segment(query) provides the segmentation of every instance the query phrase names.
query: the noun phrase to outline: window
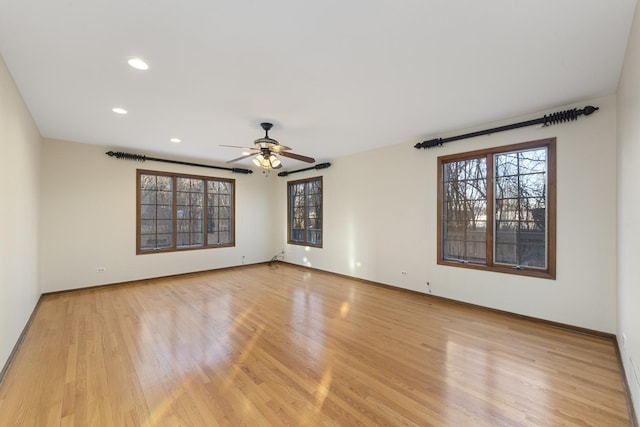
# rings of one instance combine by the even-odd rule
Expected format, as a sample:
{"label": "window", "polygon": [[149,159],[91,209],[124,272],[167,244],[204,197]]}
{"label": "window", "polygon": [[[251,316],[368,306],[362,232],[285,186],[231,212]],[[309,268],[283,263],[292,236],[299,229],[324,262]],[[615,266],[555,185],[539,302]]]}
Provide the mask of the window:
{"label": "window", "polygon": [[508,146],[442,157],[438,157],[438,264],[481,269],[555,279],[555,138]]}
{"label": "window", "polygon": [[235,203],[234,194],[235,180],[174,174],[169,173],[137,170],[137,254],[163,251],[234,246],[234,209]]}
{"label": "window", "polygon": [[308,179],[288,182],[288,243],[318,247],[322,247],[322,177]]}

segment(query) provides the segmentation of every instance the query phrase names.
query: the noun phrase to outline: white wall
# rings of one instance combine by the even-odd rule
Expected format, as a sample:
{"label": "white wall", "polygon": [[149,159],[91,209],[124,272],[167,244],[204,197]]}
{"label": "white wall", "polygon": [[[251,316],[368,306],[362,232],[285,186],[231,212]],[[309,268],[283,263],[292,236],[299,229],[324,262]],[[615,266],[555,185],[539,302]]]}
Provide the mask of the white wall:
{"label": "white wall", "polygon": [[[535,126],[449,143],[440,148],[421,150],[413,149],[414,141],[335,160],[328,170],[306,172],[289,179],[324,175],[324,247],[320,249],[286,245],[286,261],[423,292],[428,280],[435,295],[609,333],[616,333],[616,104],[614,95],[500,122],[479,126],[476,130],[538,117],[551,112],[591,104],[601,108],[596,113],[573,122],[547,127]],[[437,156],[540,139],[557,136],[557,281],[443,266],[436,264],[437,212]],[[286,181],[278,186],[282,238],[286,243]]]}
{"label": "white wall", "polygon": [[[640,100],[640,26],[640,8],[637,7],[618,91],[618,280],[618,339],[629,386],[631,390],[636,411],[640,408],[640,313],[640,283],[638,265],[640,254]],[[622,338],[626,335],[626,343]]]}
{"label": "white wall", "polygon": [[[42,254],[41,268],[43,292],[63,290],[240,265],[268,261],[277,251],[272,232],[268,226],[273,222],[274,202],[270,194],[274,175],[266,178],[260,173],[245,175],[213,169],[175,165],[150,161],[145,163],[115,159],[104,155],[110,148],[91,145],[45,139],[43,145],[42,190],[41,196],[42,210],[41,234]],[[236,179],[236,247],[136,255],[136,172],[138,168]],[[97,267],[105,267],[105,273],[96,273]]]}
{"label": "white wall", "polygon": [[39,170],[41,137],[10,75],[2,58],[0,56],[0,180],[3,189],[0,207],[0,369],[5,364],[40,296],[40,289],[38,273],[38,252]]}

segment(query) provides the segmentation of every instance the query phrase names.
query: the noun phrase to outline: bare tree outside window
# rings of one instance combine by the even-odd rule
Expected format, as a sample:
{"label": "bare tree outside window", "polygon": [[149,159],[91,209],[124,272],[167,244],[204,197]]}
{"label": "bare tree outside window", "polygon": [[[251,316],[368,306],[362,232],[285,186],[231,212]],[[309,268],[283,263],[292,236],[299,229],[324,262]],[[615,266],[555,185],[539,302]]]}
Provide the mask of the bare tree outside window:
{"label": "bare tree outside window", "polygon": [[176,223],[177,229],[177,247],[183,247],[204,246],[204,229],[203,225],[204,213],[204,180],[202,179],[177,177],[177,188],[176,192],[177,198],[177,213]]}
{"label": "bare tree outside window", "polygon": [[322,247],[322,177],[308,179],[288,182],[288,242],[291,244],[298,244],[318,247]]}
{"label": "bare tree outside window", "polygon": [[443,210],[444,231],[446,243],[444,250],[444,258],[468,261],[484,262],[486,258],[486,211],[487,207],[486,198],[486,162],[484,158],[477,158],[445,163],[444,168],[444,181],[445,203]]}
{"label": "bare tree outside window", "polygon": [[154,252],[230,246],[234,246],[234,205],[234,193],[235,181],[227,179],[174,174],[170,173],[138,170],[138,213],[137,254]]}
{"label": "bare tree outside window", "polygon": [[173,181],[170,177],[164,176],[145,174],[140,174],[139,179],[139,222],[139,250],[152,250],[168,248],[172,246],[173,242]]}
{"label": "bare tree outside window", "polygon": [[446,265],[453,265],[550,278],[555,278],[555,138],[447,156],[438,158],[439,177],[438,204],[440,211],[438,218],[438,263]]}
{"label": "bare tree outside window", "polygon": [[232,242],[233,218],[233,185],[231,182],[219,181],[207,181],[208,189],[208,227],[207,225],[208,241],[211,244],[228,244]]}
{"label": "bare tree outside window", "polygon": [[494,155],[495,169],[495,262],[520,266],[546,268],[546,247],[547,151],[546,147],[537,149]]}

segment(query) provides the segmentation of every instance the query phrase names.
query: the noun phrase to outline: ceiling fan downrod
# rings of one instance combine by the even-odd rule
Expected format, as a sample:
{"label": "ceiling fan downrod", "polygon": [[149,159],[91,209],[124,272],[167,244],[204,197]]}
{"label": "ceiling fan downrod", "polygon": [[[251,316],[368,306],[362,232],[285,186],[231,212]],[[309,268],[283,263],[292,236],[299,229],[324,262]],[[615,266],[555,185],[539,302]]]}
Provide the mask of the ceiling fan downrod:
{"label": "ceiling fan downrod", "polygon": [[273,124],[272,123],[264,122],[259,125],[265,130],[265,138],[269,138],[268,133],[268,132],[273,126]]}

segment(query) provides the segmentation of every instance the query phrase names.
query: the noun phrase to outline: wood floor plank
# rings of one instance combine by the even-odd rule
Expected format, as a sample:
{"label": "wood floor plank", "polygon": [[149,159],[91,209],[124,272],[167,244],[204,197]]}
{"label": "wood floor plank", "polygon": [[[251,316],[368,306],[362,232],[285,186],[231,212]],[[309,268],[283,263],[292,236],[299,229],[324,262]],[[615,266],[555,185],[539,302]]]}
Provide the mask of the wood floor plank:
{"label": "wood floor plank", "polygon": [[180,276],[43,297],[22,345],[0,389],[0,425],[63,426],[392,426],[630,426],[614,343],[606,339],[568,331],[508,315],[369,284],[326,273],[281,264],[274,268],[264,265]]}

